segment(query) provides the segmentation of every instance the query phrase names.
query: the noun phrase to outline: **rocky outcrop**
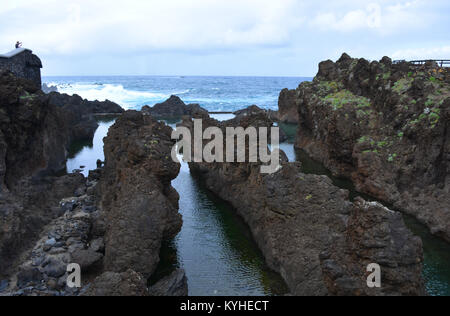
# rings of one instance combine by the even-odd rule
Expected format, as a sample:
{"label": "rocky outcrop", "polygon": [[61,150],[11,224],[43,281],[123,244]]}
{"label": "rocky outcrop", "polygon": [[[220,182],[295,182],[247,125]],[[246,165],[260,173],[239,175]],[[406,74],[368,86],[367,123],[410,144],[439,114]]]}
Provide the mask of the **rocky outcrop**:
{"label": "rocky outcrop", "polygon": [[233,113],[237,118],[239,118],[247,116],[263,114],[266,114],[267,112],[266,110],[262,109],[256,105],[253,105],[241,110],[239,110]]}
{"label": "rocky outcrop", "polygon": [[233,113],[238,119],[247,116],[259,115],[263,114],[267,116],[267,119],[272,121],[273,122],[278,122],[279,120],[278,113],[277,111],[262,109],[256,105],[253,105],[241,110],[239,110]]}
{"label": "rocky outcrop", "polygon": [[[155,207],[144,208],[139,203],[145,199],[144,194],[130,195],[130,200],[137,196],[139,205],[136,209],[134,204],[129,204],[130,210],[116,219],[110,216],[117,216],[114,210],[105,209],[100,202],[104,201],[104,190],[98,185],[104,174],[109,175],[109,170],[100,170],[90,171],[88,180],[78,174],[67,176],[80,178],[80,186],[71,192],[64,192],[67,197],[60,200],[54,211],[54,219],[42,231],[32,250],[25,251],[5,280],[3,280],[0,295],[13,296],[170,296],[187,295],[187,279],[183,270],[177,270],[171,275],[157,282],[149,291],[147,281],[150,272],[144,277],[145,272],[149,269],[153,270],[158,261],[159,250],[162,237],[171,238],[178,230],[182,220],[172,205],[162,205],[154,190],[162,190],[162,183],[156,183],[156,177],[164,177],[161,173],[150,180],[155,182],[145,206],[155,197]],[[77,263],[81,269],[81,288],[71,288],[67,286],[68,272],[67,265]],[[124,262],[144,272],[138,272],[119,264]],[[108,257],[113,253],[124,258],[113,258],[113,266]],[[176,192],[171,192],[175,200],[169,203],[177,203]],[[143,180],[138,190],[149,184]],[[115,243],[124,241],[128,243],[117,247]],[[163,125],[156,124],[155,131]],[[165,192],[170,192],[171,188],[167,187]],[[115,232],[121,235],[111,237]],[[134,248],[130,247],[130,243],[135,244]],[[123,147],[121,152],[127,154]],[[130,154],[137,153],[131,149]],[[155,173],[161,169],[154,168]],[[143,168],[151,166],[147,163]],[[162,212],[168,217],[161,216]],[[122,183],[126,187],[126,180]],[[176,214],[169,214],[172,210]],[[134,138],[135,143],[140,141]],[[113,191],[112,195],[119,192]],[[117,224],[122,230],[117,229]],[[126,216],[137,216],[132,218]],[[112,186],[109,190],[114,190]]]}
{"label": "rocky outcrop", "polygon": [[163,103],[157,104],[153,107],[145,106],[141,109],[146,114],[150,115],[158,119],[179,119],[185,116],[195,116],[199,117],[208,115],[208,111],[202,108],[197,104],[192,104],[186,105],[178,96],[172,96]]}
{"label": "rocky outcrop", "polygon": [[171,133],[172,129],[163,123],[159,123],[150,116],[134,111],[129,111],[124,113],[110,129],[108,135],[105,139],[105,165],[101,183],[102,198],[101,203],[107,225],[106,233],[105,264],[106,270],[119,273],[132,269],[147,278],[154,272],[159,261],[159,254],[162,240],[174,237],[180,230],[182,223],[181,216],[178,212],[178,194],[171,185],[171,181],[179,174],[180,165],[171,159],[171,151],[174,143],[171,139]]}
{"label": "rocky outcrop", "polygon": [[283,123],[292,124],[298,124],[298,109],[296,103],[296,98],[297,92],[294,90],[285,89],[281,91],[279,96],[278,107],[279,107],[278,114],[278,118],[279,122]]}
{"label": "rocky outcrop", "polygon": [[188,295],[187,280],[184,270],[178,269],[168,276],[159,281],[158,283],[147,289],[147,282],[141,275],[132,270],[120,273],[114,272],[106,272],[97,278],[88,286],[82,291],[82,296],[166,296],[164,297],[170,296],[179,297]]}
{"label": "rocky outcrop", "polygon": [[[328,289],[331,294],[340,296],[369,295],[420,295],[424,294],[423,282],[421,278],[422,272],[422,244],[419,237],[413,237],[411,233],[406,227],[401,214],[390,210],[375,202],[367,202],[358,198],[351,209],[344,235],[334,239],[330,248],[320,254],[320,258],[323,276]],[[381,290],[365,288],[367,280],[366,275],[361,275],[361,265],[366,267],[375,262],[381,266]]]}
{"label": "rocky outcrop", "polygon": [[49,100],[49,104],[61,108],[66,121],[70,123],[71,142],[75,140],[89,140],[93,138],[95,132],[98,127],[98,124],[94,116],[96,114],[105,114],[118,115],[124,112],[124,109],[115,103],[107,100],[105,101],[90,101],[83,99],[77,95],[70,96],[66,94],[62,94],[55,92],[53,92],[48,95]]}
{"label": "rocky outcrop", "polygon": [[178,269],[170,275],[164,278],[151,287],[150,287],[149,291],[151,296],[172,296],[177,297],[184,296],[188,296],[188,289],[187,278],[184,270]]}
{"label": "rocky outcrop", "polygon": [[[274,112],[269,111],[262,109],[255,105],[250,106],[250,107],[234,112],[235,118],[227,121],[227,125],[235,127],[240,126],[246,128],[252,126],[267,127],[270,131],[270,129],[274,124],[277,118],[278,117],[274,117]],[[280,128],[279,131],[279,142],[285,142],[288,138],[284,130]]]}
{"label": "rocky outcrop", "polygon": [[[380,204],[361,201],[354,203],[349,201],[348,192],[335,187],[328,177],[302,174],[300,163],[286,163],[287,159],[282,154],[282,168],[276,174],[266,175],[260,173],[260,163],[190,163],[191,171],[203,180],[208,189],[233,205],[249,226],[270,267],[282,275],[293,295],[423,295],[425,291],[421,274],[423,257],[421,239],[413,236],[405,226],[400,214],[387,209]],[[370,289],[367,285],[367,266],[371,263],[380,264],[382,271],[382,288]],[[235,123],[204,120],[203,127],[216,126],[224,128]],[[192,127],[192,122],[185,120],[183,126]]]}
{"label": "rocky outcrop", "polygon": [[133,296],[149,296],[149,294],[145,279],[139,274],[132,270],[128,270],[122,273],[112,272],[106,272],[94,280],[82,294],[82,296],[124,296],[128,297]]}
{"label": "rocky outcrop", "polygon": [[[87,180],[81,174],[57,175],[57,171],[64,166],[67,148],[72,140],[79,139],[83,133],[89,138],[94,134],[86,131],[91,127],[82,125],[92,119],[92,113],[123,111],[114,104],[107,102],[90,102],[74,97],[53,93],[46,95],[30,82],[16,77],[8,72],[1,72],[0,78],[0,188],[0,295],[26,296],[93,295],[149,295],[147,280],[153,273],[159,261],[159,252],[162,240],[176,235],[181,227],[181,217],[178,213],[178,195],[171,185],[171,180],[177,176],[180,166],[171,160],[170,155],[173,143],[170,128],[139,112],[127,112],[111,130],[105,146],[106,161],[104,170],[91,171]],[[186,280],[179,272],[153,289],[154,293],[170,295],[183,292]],[[70,262],[79,264],[82,271],[82,289],[67,288],[67,267]]]}
{"label": "rocky outcrop", "polygon": [[450,241],[450,179],[449,175],[450,149],[450,74],[447,68],[439,68],[436,64],[430,63],[420,66],[409,64],[405,62],[394,64],[386,57],[379,62],[369,62],[363,59],[353,59],[345,54],[337,62],[327,61],[320,64],[318,73],[313,82],[303,82],[296,92],[299,117],[299,128],[296,146],[304,150],[311,156],[322,163],[336,175],[352,179],[358,191],[368,194],[390,205],[401,211],[412,215],[429,227],[432,233]]}
{"label": "rocky outcrop", "polygon": [[16,77],[8,71],[2,71],[0,75],[0,275],[8,275],[15,265],[15,261],[22,252],[32,246],[46,224],[56,217],[61,216],[58,205],[62,198],[73,196],[74,192],[82,186],[83,175],[70,175],[59,177],[59,172],[65,169],[67,151],[72,141],[84,138],[92,138],[97,126],[96,122],[73,113],[77,110],[69,111],[70,105],[57,106],[33,82]]}
{"label": "rocky outcrop", "polygon": [[66,110],[79,113],[82,115],[97,114],[120,114],[124,112],[123,108],[117,104],[108,100],[104,101],[89,101],[80,97],[76,94],[72,96],[66,94],[62,94],[55,92],[51,92],[49,96],[50,103],[57,106],[62,107]]}
{"label": "rocky outcrop", "polygon": [[41,71],[42,65],[41,60],[37,56],[33,54],[31,50],[23,48],[19,48],[9,53],[4,55],[0,55],[0,71],[5,70],[12,72],[15,76],[29,80],[33,84],[35,88],[41,87]]}
{"label": "rocky outcrop", "polygon": [[24,176],[35,176],[57,172],[65,168],[67,150],[73,141],[84,139],[92,139],[95,131],[98,126],[97,122],[93,119],[92,114],[101,111],[105,108],[114,109],[118,112],[124,111],[116,105],[105,102],[89,102],[77,97],[71,97],[54,93],[47,95],[43,94],[33,83],[27,80],[17,78],[9,72],[0,72],[0,191],[5,188],[11,186]]}
{"label": "rocky outcrop", "polygon": [[60,171],[64,166],[66,156],[65,152],[68,145],[69,129],[64,121],[62,111],[49,104],[47,100],[30,81],[20,79],[7,72],[0,72],[0,145],[0,192],[12,185],[25,175],[34,175],[40,172]]}

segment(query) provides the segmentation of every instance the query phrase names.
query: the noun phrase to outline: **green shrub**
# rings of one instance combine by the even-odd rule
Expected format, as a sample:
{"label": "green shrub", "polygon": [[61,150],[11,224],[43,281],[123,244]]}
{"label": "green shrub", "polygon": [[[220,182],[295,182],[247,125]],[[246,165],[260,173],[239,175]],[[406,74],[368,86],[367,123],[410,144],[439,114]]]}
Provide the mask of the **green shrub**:
{"label": "green shrub", "polygon": [[398,92],[396,93],[402,94],[409,90],[411,88],[413,79],[409,78],[410,79],[401,79],[394,83],[393,91]]}
{"label": "green shrub", "polygon": [[355,95],[351,92],[347,90],[343,90],[326,96],[323,100],[330,104],[335,111],[342,108],[348,104],[355,104],[359,108],[363,108],[370,107],[370,100],[364,97]]}

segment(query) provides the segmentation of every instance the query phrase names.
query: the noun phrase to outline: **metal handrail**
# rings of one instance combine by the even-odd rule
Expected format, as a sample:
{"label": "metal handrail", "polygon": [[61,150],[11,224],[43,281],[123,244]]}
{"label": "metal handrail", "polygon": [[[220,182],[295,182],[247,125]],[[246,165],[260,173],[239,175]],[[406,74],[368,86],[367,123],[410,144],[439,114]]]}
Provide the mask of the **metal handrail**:
{"label": "metal handrail", "polygon": [[430,59],[428,60],[415,60],[411,61],[401,60],[396,60],[392,62],[395,64],[397,64],[403,62],[407,62],[416,65],[422,65],[428,62],[434,62],[438,64],[441,68],[447,65],[450,65],[450,60],[443,60],[445,59],[438,60],[434,60]]}

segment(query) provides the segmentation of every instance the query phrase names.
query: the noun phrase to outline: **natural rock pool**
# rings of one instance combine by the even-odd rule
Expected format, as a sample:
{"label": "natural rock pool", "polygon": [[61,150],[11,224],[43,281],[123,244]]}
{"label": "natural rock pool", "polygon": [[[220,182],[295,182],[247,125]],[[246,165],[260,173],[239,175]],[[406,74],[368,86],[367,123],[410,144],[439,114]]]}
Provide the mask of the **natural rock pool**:
{"label": "natural rock pool", "polygon": [[[183,228],[175,240],[165,245],[161,252],[161,263],[157,273],[157,277],[165,274],[177,266],[186,269],[190,295],[235,295],[239,296],[256,295],[282,295],[287,293],[287,288],[280,276],[269,269],[266,265],[263,257],[252,237],[248,227],[229,205],[211,195],[190,173],[187,164],[183,163],[179,176],[173,181],[173,185],[180,195],[180,212],[183,216]],[[423,239],[425,260],[424,273],[428,294],[433,295],[450,295],[450,245],[431,235],[427,229],[413,218],[405,217],[406,223],[414,233]],[[82,171],[86,176],[90,170],[95,169],[97,159],[103,160],[103,139],[114,120],[101,120],[92,143],[79,143],[73,145],[67,165],[68,172],[84,167]],[[349,190],[353,198],[358,195],[350,181],[334,178],[323,166],[312,160],[303,152],[294,150],[293,145],[285,143],[280,145],[291,161],[298,160],[302,162],[304,173],[324,174],[331,177],[335,185]]]}

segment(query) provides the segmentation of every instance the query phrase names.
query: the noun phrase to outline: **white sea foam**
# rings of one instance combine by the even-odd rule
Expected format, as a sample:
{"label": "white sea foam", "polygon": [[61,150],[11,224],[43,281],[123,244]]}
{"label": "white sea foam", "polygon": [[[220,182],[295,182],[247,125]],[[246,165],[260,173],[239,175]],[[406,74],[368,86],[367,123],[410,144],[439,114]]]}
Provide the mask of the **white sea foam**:
{"label": "white sea foam", "polygon": [[124,89],[123,85],[92,83],[85,83],[63,84],[53,82],[48,84],[57,86],[59,92],[71,95],[77,94],[86,99],[92,101],[97,100],[102,101],[109,100],[117,103],[126,109],[139,108],[144,105],[152,105],[165,100],[173,94],[181,95],[190,91],[185,91],[169,93],[157,93]]}

